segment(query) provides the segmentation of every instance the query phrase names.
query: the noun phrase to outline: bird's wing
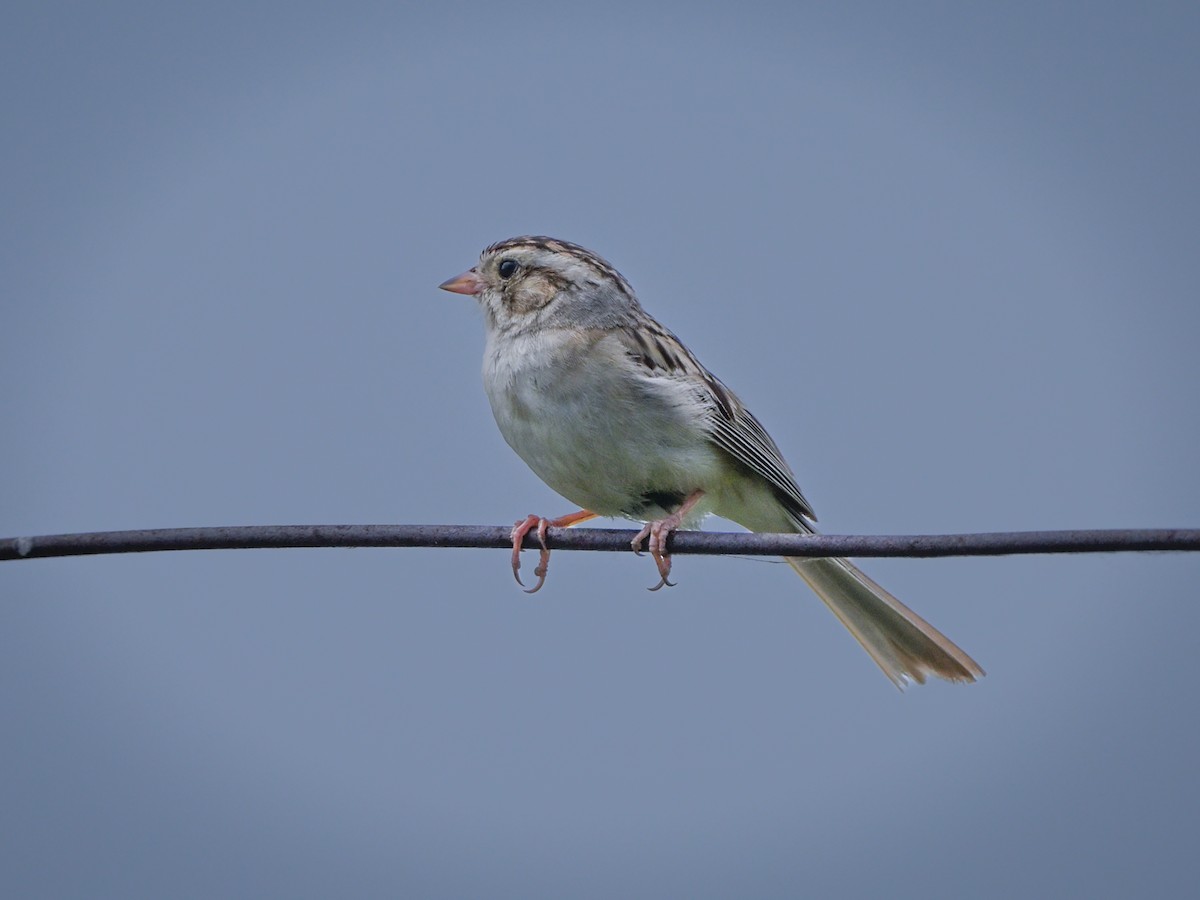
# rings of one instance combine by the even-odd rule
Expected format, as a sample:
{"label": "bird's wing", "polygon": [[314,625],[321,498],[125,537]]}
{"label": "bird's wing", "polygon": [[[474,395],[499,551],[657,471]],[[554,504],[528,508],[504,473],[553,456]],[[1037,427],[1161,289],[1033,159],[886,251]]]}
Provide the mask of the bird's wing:
{"label": "bird's wing", "polygon": [[714,445],[729,454],[734,461],[767,481],[786,510],[799,526],[804,527],[804,518],[816,522],[816,516],[797,484],[794,476],[778,447],[755,416],[745,408],[736,395],[705,368],[669,330],[647,317],[644,328],[619,329],[618,336],[626,352],[653,374],[687,379],[702,396],[709,411],[709,436]]}

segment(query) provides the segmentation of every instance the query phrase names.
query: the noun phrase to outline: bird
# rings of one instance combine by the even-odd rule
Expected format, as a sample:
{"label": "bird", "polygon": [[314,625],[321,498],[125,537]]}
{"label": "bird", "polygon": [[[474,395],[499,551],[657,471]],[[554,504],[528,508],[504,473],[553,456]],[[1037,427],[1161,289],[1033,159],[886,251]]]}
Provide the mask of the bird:
{"label": "bird", "polygon": [[[571,526],[600,516],[645,523],[631,545],[637,553],[645,540],[660,576],[652,591],[672,584],[668,537],[676,529],[696,527],[709,513],[721,516],[753,532],[814,534],[816,517],[774,439],[731,389],[704,367],[682,341],[644,310],[629,282],[603,257],[577,244],[547,236],[529,235],[504,239],[485,248],[474,266],[438,286],[445,291],[474,297],[484,318],[483,384],[502,437],[544,483],[581,509],[553,519],[531,514],[512,528],[512,570],[519,584],[521,542],[534,530],[541,547],[534,592],[544,585],[549,559],[547,528]],[[888,678],[900,689],[933,676],[953,682],[973,682],[985,674],[973,658],[847,560],[838,558],[789,558],[785,559],[853,635]]]}

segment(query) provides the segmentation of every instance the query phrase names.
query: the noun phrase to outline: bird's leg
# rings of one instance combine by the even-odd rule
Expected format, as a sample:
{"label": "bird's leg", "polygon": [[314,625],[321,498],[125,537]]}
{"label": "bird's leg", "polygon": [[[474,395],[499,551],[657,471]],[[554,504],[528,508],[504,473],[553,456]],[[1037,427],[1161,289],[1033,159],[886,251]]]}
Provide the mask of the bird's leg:
{"label": "bird's leg", "polygon": [[525,587],[519,575],[521,545],[528,532],[535,528],[540,547],[539,563],[534,572],[538,579],[537,584],[532,588],[526,589],[526,593],[536,593],[543,585],[547,574],[550,552],[546,540],[548,527],[567,527],[598,517],[595,513],[585,510],[576,512],[551,520],[532,514],[514,524],[511,534],[513,544],[512,557],[512,568],[514,577],[519,585]]}
{"label": "bird's leg", "polygon": [[671,559],[666,550],[666,542],[671,533],[678,529],[687,514],[704,495],[704,490],[697,490],[688,496],[676,511],[665,518],[646,523],[631,543],[635,554],[640,555],[642,541],[648,537],[648,548],[656,563],[660,576],[660,583],[648,589],[655,592],[665,586],[675,586],[668,579],[671,569]]}

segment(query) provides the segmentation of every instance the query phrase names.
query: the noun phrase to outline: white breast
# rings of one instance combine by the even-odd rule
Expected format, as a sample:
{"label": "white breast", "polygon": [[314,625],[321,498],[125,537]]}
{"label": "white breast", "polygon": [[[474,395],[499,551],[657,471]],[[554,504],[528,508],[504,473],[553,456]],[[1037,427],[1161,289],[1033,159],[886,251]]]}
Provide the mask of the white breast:
{"label": "white breast", "polygon": [[685,496],[697,489],[709,490],[719,482],[724,464],[704,432],[705,405],[685,380],[641,372],[625,355],[617,341],[561,330],[543,330],[535,334],[517,335],[489,334],[483,363],[483,380],[497,424],[509,444],[545,483],[574,503],[602,515],[616,515],[635,506],[646,492],[675,492]]}

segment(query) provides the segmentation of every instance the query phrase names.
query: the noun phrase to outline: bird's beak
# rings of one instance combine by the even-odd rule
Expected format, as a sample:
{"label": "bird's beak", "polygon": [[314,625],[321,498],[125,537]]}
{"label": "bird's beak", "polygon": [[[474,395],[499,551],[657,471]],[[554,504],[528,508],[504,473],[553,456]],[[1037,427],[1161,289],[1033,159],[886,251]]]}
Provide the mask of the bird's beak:
{"label": "bird's beak", "polygon": [[476,295],[482,292],[485,286],[483,280],[473,268],[440,284],[438,288],[451,292],[467,295]]}

